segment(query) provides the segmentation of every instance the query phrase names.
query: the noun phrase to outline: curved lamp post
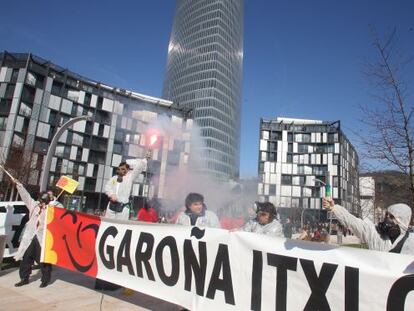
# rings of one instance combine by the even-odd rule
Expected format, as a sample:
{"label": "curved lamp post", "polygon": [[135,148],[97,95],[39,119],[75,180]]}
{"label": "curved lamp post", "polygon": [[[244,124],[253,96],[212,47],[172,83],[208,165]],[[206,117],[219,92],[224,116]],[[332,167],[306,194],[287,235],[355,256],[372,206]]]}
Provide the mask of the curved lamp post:
{"label": "curved lamp post", "polygon": [[52,158],[55,153],[55,151],[58,141],[60,137],[63,133],[66,130],[72,125],[77,122],[82,121],[90,121],[93,119],[89,116],[80,116],[72,119],[68,121],[59,128],[53,137],[46,156],[45,164],[42,171],[41,175],[40,184],[40,192],[45,191],[47,187]]}

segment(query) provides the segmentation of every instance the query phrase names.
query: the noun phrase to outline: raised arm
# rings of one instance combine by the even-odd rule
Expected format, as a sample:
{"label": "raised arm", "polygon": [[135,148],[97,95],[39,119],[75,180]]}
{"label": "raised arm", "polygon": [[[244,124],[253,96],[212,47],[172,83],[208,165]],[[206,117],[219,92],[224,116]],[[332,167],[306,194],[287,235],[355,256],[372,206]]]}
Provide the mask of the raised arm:
{"label": "raised arm", "polygon": [[137,163],[132,169],[132,175],[134,181],[141,173],[141,172],[145,170],[147,166],[147,159],[137,159]]}
{"label": "raised arm", "polygon": [[339,205],[335,205],[332,199],[328,199],[324,198],[323,205],[327,210],[331,210],[335,215],[340,222],[345,226],[351,229],[354,234],[364,243],[368,243],[373,238],[369,238],[373,236],[379,240],[378,234],[376,234],[376,230],[375,225],[371,222],[367,222],[361,219],[356,217],[350,213],[343,207]]}
{"label": "raised arm", "polygon": [[32,211],[37,204],[36,202],[30,195],[23,185],[18,181],[16,181],[16,188],[22,200],[25,204],[29,210],[30,214]]}
{"label": "raised arm", "polygon": [[152,153],[150,152],[148,152],[145,157],[146,158],[140,159],[132,159],[126,160],[127,164],[129,165],[132,170],[131,169],[130,173],[132,177],[132,180],[134,180],[140,175],[142,171],[146,169],[148,164],[148,160],[151,159]]}

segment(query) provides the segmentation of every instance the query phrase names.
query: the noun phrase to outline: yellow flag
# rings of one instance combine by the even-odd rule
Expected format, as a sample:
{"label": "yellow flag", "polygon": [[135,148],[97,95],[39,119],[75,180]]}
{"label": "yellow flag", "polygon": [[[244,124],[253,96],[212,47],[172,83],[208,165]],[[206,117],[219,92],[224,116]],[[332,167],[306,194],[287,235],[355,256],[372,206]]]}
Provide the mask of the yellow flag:
{"label": "yellow flag", "polygon": [[77,181],[70,178],[66,176],[61,176],[56,185],[56,186],[65,191],[72,194],[75,191],[79,184]]}

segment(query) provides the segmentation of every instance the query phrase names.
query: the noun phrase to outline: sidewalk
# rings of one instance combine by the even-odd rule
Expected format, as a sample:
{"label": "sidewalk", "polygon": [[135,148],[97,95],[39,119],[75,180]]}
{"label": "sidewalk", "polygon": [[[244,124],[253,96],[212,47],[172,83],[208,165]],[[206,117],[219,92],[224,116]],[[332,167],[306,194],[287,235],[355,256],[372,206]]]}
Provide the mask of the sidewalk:
{"label": "sidewalk", "polygon": [[180,310],[181,307],[159,299],[136,292],[129,296],[124,295],[121,288],[115,291],[100,291],[94,290],[95,279],[90,278],[86,276],[54,266],[52,274],[52,282],[47,288],[39,288],[40,282],[40,270],[34,270],[31,277],[28,285],[18,288],[14,287],[14,284],[19,281],[18,269],[14,268],[0,271],[0,305],[2,310],[17,311],[50,310],[65,310],[69,311],[78,310],[86,311],[113,310],[127,311],[132,310],[140,311],[149,310],[163,311],[176,310]]}
{"label": "sidewalk", "polygon": [[[348,235],[345,237],[344,235],[342,238],[342,244],[359,244],[361,243],[359,239],[359,238],[354,235]],[[330,237],[329,244],[336,245],[338,245],[337,240],[337,236],[335,235],[331,235]],[[298,234],[293,234],[292,239],[298,239],[296,238],[300,235]],[[315,243],[317,243],[316,241]]]}
{"label": "sidewalk", "polygon": [[[361,243],[359,239],[359,238],[354,235],[348,235],[345,237],[346,236],[342,236],[342,244],[359,244]],[[329,244],[338,245],[337,242],[337,236],[335,235],[331,235]]]}

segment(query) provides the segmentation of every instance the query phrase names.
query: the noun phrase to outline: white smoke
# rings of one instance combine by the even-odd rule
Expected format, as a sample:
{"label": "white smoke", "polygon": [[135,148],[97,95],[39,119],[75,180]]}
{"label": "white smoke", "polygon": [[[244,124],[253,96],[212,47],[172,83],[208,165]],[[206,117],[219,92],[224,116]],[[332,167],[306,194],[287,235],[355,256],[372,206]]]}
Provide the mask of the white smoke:
{"label": "white smoke", "polygon": [[[186,165],[179,167],[169,168],[166,172],[164,183],[165,187],[162,194],[163,210],[173,212],[180,208],[184,207],[185,198],[190,193],[194,192],[202,194],[207,208],[221,215],[234,216],[247,214],[247,207],[251,207],[256,199],[256,187],[241,187],[241,192],[232,191],[238,184],[232,180],[224,181],[220,181],[209,174],[202,171],[204,164],[200,159],[202,159],[200,152],[205,152],[204,145],[204,140],[201,136],[200,128],[195,125],[191,120],[189,122],[190,126],[185,127],[180,124],[176,124],[167,117],[162,117],[153,122],[148,125],[148,129],[154,129],[163,136],[163,139],[174,140],[174,143],[186,137],[190,137],[190,157]],[[159,171],[153,175],[153,182],[158,184]],[[232,206],[230,211],[228,206]]]}

